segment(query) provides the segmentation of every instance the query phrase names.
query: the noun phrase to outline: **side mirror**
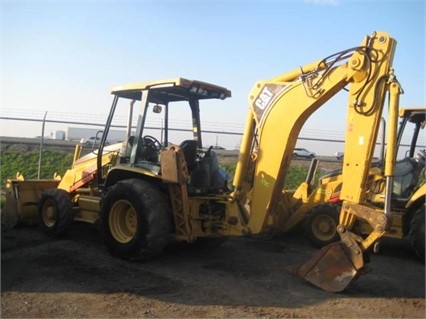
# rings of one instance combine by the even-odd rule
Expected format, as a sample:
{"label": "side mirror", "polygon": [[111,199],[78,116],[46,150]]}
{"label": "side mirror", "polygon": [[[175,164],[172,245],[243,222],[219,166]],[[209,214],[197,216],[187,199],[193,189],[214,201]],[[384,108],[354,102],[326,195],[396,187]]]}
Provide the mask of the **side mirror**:
{"label": "side mirror", "polygon": [[158,114],[162,112],[162,106],[158,104],[157,104],[153,106],[153,112]]}

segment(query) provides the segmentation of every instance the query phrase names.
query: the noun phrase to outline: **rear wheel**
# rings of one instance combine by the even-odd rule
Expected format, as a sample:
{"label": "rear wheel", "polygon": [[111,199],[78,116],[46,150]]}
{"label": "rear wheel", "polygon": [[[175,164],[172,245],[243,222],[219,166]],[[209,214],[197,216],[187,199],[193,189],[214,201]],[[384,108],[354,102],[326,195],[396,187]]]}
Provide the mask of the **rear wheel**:
{"label": "rear wheel", "polygon": [[38,205],[38,209],[39,225],[45,233],[51,236],[59,236],[65,233],[73,222],[74,218],[72,208],[72,201],[69,193],[61,189],[50,189],[45,191],[42,195]]}
{"label": "rear wheel", "polygon": [[168,242],[171,230],[172,223],[170,206],[167,199],[161,192],[145,181],[137,179],[130,179],[119,182],[110,188],[102,202],[100,220],[101,231],[105,242],[111,254],[122,259],[135,260],[148,259],[161,253]]}
{"label": "rear wheel", "polygon": [[415,213],[411,222],[411,226],[409,234],[411,245],[417,254],[421,259],[421,260],[425,261],[425,205],[424,203]]}
{"label": "rear wheel", "polygon": [[331,243],[338,241],[340,237],[336,229],[339,222],[340,206],[332,204],[323,204],[317,206],[313,208],[311,212],[308,216],[305,223],[305,234],[309,241],[312,246],[319,248],[321,248]]}

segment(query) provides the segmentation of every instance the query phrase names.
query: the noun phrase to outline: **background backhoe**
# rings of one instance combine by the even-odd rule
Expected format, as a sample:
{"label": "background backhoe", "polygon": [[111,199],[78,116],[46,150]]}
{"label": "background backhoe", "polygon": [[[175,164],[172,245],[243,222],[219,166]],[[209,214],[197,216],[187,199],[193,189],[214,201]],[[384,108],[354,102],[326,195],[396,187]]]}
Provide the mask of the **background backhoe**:
{"label": "background backhoe", "polygon": [[[110,252],[115,256],[130,260],[150,258],[160,253],[171,240],[191,242],[204,237],[251,236],[283,230],[301,202],[299,194],[283,189],[296,141],[303,124],[312,114],[338,92],[348,87],[347,121],[344,165],[340,198],[343,202],[338,231],[341,241],[325,247],[307,263],[292,269],[294,273],[326,291],[342,291],[352,283],[364,266],[364,254],[389,229],[390,207],[395,163],[394,158],[400,87],[391,68],[396,42],[385,32],[376,32],[364,39],[361,45],[337,53],[266,81],[257,82],[249,94],[249,107],[237,165],[233,180],[219,167],[217,157],[212,148],[203,148],[200,118],[200,102],[206,99],[224,99],[231,96],[231,92],[225,88],[208,83],[180,78],[119,86],[112,90],[113,100],[99,148],[96,152],[78,159],[78,147],[73,165],[56,187],[43,191],[38,202],[38,215],[41,226],[50,235],[60,235],[76,220],[99,224],[102,236]],[[388,145],[384,169],[385,183],[384,209],[372,206],[366,202],[366,184],[379,125],[388,94]],[[193,124],[192,136],[182,136],[180,141],[169,141],[169,119],[188,110]],[[127,137],[124,143],[106,146],[109,131],[117,114],[123,113],[123,107],[128,115]],[[349,232],[358,217],[367,220],[373,230],[366,239]],[[151,116],[156,116],[164,123],[161,136],[154,137],[147,124]],[[9,197],[14,198],[17,206],[22,206],[24,201],[18,190],[22,185],[10,188]]]}
{"label": "background backhoe", "polygon": [[[425,244],[424,225],[426,188],[425,183],[425,160],[424,139],[420,139],[420,134],[425,125],[426,108],[401,108],[399,111],[400,123],[397,138],[397,145],[395,155],[395,173],[393,185],[391,206],[392,216],[390,229],[386,232],[385,237],[402,238],[409,236],[412,247],[423,262],[425,257]],[[296,194],[302,194],[301,199],[303,203],[292,216],[287,224],[286,229],[290,229],[304,218],[305,235],[313,246],[320,248],[341,239],[336,229],[339,222],[339,216],[342,202],[340,198],[340,192],[342,188],[342,170],[338,169],[325,175],[320,178],[316,187],[305,183],[301,184]],[[385,195],[384,156],[386,143],[383,139],[380,144],[379,157],[374,160],[368,174],[366,189],[366,202],[377,207],[383,207]],[[367,221],[359,219],[354,230],[361,236],[367,236],[372,230]],[[383,120],[381,124],[383,129],[381,134],[384,140],[386,124]],[[377,253],[380,241],[376,241],[374,249]],[[403,136],[405,141],[410,139],[410,145],[403,145]],[[308,194],[306,190],[311,190]]]}

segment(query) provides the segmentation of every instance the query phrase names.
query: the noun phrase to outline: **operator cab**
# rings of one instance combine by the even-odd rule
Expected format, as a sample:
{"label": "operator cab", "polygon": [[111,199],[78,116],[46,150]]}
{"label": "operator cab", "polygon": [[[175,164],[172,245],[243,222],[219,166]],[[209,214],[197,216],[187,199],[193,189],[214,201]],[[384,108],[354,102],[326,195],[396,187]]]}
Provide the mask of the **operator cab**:
{"label": "operator cab", "polygon": [[[219,167],[216,154],[210,149],[203,149],[200,115],[200,100],[217,99],[223,100],[231,96],[231,92],[225,88],[204,82],[177,78],[161,81],[137,83],[116,87],[111,91],[114,96],[114,100],[108,118],[104,136],[106,141],[110,127],[123,126],[123,115],[119,124],[120,115],[127,114],[126,127],[126,132],[119,155],[120,165],[111,170],[125,170],[129,174],[138,174],[141,170],[145,176],[161,179],[161,172],[160,155],[162,150],[168,146],[175,145],[182,149],[190,177],[189,187],[190,193],[203,193],[216,188],[223,188],[229,178]],[[187,119],[181,119],[185,114]],[[188,123],[188,127],[183,126]]]}
{"label": "operator cab", "polygon": [[[425,162],[425,152],[424,147],[425,143],[424,136],[420,136],[420,130],[425,128],[425,114],[424,109],[415,109],[405,108],[400,110],[399,116],[402,118],[398,132],[397,146],[399,144],[399,152],[395,167],[393,190],[393,199],[396,205],[403,207],[417,188],[421,179],[421,174],[424,174]],[[408,149],[403,147],[405,140],[409,140]],[[414,124],[414,130],[405,130],[409,127],[412,128],[412,124],[407,126],[408,122]]]}

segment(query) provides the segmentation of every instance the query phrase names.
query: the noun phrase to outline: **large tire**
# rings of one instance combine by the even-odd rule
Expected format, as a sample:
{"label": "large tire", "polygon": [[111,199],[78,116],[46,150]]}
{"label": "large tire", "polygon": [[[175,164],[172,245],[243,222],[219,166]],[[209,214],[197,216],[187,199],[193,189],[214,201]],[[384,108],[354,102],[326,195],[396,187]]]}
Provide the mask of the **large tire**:
{"label": "large tire", "polygon": [[69,193],[61,189],[50,189],[43,192],[38,204],[38,221],[41,228],[47,235],[56,237],[64,234],[69,228],[73,222],[74,218],[71,198]]}
{"label": "large tire", "polygon": [[137,179],[130,179],[119,182],[110,188],[102,201],[100,217],[100,228],[104,241],[112,255],[127,260],[147,260],[161,253],[169,241],[172,227],[172,219],[170,206],[168,200],[161,192],[145,181]]}
{"label": "large tire", "polygon": [[409,236],[411,245],[417,254],[424,263],[425,261],[425,213],[426,215],[425,208],[426,204],[423,204],[415,213],[411,221]]}
{"label": "large tire", "polygon": [[339,222],[340,206],[333,204],[322,204],[313,208],[311,212],[309,213],[305,222],[305,234],[311,245],[317,248],[321,248],[336,241],[341,240],[336,228]]}

